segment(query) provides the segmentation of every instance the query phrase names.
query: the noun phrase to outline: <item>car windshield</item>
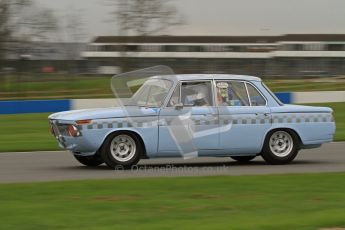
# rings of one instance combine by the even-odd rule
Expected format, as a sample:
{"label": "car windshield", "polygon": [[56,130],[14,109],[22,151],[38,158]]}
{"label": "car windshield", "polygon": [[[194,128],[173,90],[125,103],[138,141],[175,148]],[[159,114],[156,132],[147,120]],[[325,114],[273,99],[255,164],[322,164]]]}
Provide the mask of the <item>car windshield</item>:
{"label": "car windshield", "polygon": [[163,103],[166,97],[173,84],[171,81],[163,79],[148,79],[130,99],[126,105],[134,106],[155,107],[160,107]]}

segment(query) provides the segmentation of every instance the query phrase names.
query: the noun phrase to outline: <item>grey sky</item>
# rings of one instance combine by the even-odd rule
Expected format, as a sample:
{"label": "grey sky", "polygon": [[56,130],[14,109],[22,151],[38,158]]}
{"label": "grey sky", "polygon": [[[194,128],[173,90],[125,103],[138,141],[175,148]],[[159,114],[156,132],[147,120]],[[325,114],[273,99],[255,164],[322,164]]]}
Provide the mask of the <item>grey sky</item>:
{"label": "grey sky", "polygon": [[[294,33],[345,33],[345,0],[211,0],[175,0],[175,4],[180,12],[186,17],[187,24],[170,30],[168,34],[181,35],[264,35]],[[90,36],[107,35],[116,35],[116,24],[109,22],[110,17],[111,7],[106,3],[110,0],[34,0],[43,7],[47,7],[55,9],[57,14],[62,17],[68,9],[81,9],[87,24],[87,30]]]}

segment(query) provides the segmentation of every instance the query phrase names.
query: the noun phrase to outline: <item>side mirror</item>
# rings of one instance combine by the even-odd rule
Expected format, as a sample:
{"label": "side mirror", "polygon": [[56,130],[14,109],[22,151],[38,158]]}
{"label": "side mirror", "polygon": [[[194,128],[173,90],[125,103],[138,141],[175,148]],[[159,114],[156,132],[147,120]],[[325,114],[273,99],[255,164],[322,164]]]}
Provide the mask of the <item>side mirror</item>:
{"label": "side mirror", "polygon": [[183,109],[184,106],[183,103],[177,103],[176,105],[175,103],[175,108],[176,110],[180,110]]}

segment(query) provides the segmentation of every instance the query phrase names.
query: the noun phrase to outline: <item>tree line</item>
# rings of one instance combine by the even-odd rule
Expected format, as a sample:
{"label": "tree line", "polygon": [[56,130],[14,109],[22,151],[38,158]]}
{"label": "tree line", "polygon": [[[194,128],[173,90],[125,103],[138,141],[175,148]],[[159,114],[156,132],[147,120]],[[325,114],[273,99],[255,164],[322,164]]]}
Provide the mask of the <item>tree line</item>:
{"label": "tree line", "polygon": [[[59,41],[76,43],[82,41],[86,34],[84,17],[88,15],[83,15],[79,9],[70,9],[63,19],[57,17],[55,13],[52,9],[39,7],[33,0],[0,0],[0,60],[5,59],[6,48],[10,45],[14,46],[17,44],[24,46],[33,42],[52,41],[56,41],[57,38],[61,38]],[[128,36],[141,36],[156,35],[166,33],[169,28],[183,24],[184,20],[170,0],[160,1],[162,0],[108,0],[108,4],[114,9],[109,17],[116,22],[118,30],[117,35]],[[69,55],[74,55],[72,49],[67,49],[71,54]]]}

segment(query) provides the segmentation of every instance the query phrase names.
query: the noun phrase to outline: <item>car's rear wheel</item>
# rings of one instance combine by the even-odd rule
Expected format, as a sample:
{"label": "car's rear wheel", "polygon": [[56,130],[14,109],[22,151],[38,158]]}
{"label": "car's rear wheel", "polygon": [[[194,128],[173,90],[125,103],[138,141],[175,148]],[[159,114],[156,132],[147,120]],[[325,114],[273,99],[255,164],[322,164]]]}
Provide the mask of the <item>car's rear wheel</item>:
{"label": "car's rear wheel", "polygon": [[101,158],[97,155],[91,156],[82,156],[74,155],[75,159],[82,164],[86,166],[95,167],[100,165],[104,163]]}
{"label": "car's rear wheel", "polygon": [[268,134],[266,138],[262,153],[261,154],[265,161],[270,164],[286,164],[291,162],[297,156],[299,149],[299,143],[297,135],[294,132],[286,130],[276,130]]}
{"label": "car's rear wheel", "polygon": [[231,156],[232,159],[235,160],[239,162],[248,162],[254,159],[256,156]]}
{"label": "car's rear wheel", "polygon": [[139,139],[136,135],[130,133],[124,132],[122,133],[116,133],[109,136],[105,141],[101,149],[101,156],[104,162],[111,168],[115,168],[119,166],[125,168],[129,168],[133,165],[137,164],[143,151],[143,147]]}

